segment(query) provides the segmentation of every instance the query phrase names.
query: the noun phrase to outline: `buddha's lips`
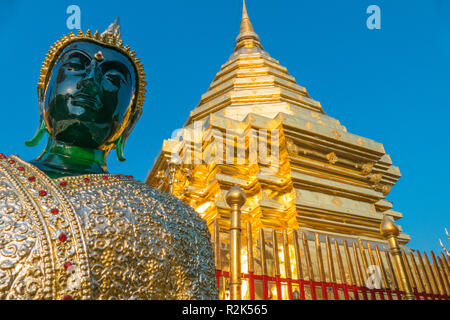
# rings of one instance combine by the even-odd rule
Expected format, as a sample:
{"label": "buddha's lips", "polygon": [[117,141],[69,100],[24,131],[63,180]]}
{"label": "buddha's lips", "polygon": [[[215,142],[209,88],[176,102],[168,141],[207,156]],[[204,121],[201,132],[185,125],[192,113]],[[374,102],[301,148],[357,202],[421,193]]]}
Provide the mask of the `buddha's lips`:
{"label": "buddha's lips", "polygon": [[89,95],[82,93],[76,93],[76,94],[69,96],[73,103],[74,102],[78,103],[82,106],[85,106],[91,109],[96,110],[100,109],[101,107],[101,102],[98,96],[93,97]]}
{"label": "buddha's lips", "polygon": [[[82,130],[86,130],[90,132],[90,139],[96,143],[96,144],[100,145],[104,143],[109,134],[110,130],[109,124],[87,121],[82,121],[78,119],[67,119],[65,120],[60,120],[56,122],[53,132],[54,136],[58,139],[60,135],[64,135],[68,130],[76,128],[77,131]],[[95,123],[95,126],[91,125]]]}

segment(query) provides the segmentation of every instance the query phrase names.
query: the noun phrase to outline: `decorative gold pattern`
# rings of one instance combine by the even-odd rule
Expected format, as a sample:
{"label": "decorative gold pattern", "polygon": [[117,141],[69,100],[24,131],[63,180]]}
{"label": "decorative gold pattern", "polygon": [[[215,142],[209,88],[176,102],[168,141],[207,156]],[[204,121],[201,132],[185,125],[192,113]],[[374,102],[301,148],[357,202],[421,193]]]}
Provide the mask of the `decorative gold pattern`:
{"label": "decorative gold pattern", "polygon": [[204,221],[188,206],[171,196],[124,175],[86,175],[75,177],[65,177],[53,180],[33,166],[13,155],[0,159],[0,299],[209,299],[217,297],[213,255],[209,232]]}
{"label": "decorative gold pattern", "polygon": [[327,153],[326,157],[328,161],[330,164],[334,164],[339,160],[338,158],[334,152],[332,152],[328,154]]}
{"label": "decorative gold pattern", "polygon": [[379,183],[381,180],[383,175],[378,173],[379,174],[370,174],[368,175],[370,182],[374,183],[375,184]]}
{"label": "decorative gold pattern", "polygon": [[[48,234],[39,216],[35,205],[25,193],[22,187],[17,180],[11,177],[5,167],[0,164],[0,285],[0,299],[16,299],[20,297],[27,299],[36,299],[51,298],[53,293],[54,273],[53,262],[50,255]],[[47,287],[46,293],[43,291]]]}
{"label": "decorative gold pattern", "polygon": [[375,186],[375,190],[380,191],[386,196],[390,192],[392,185],[384,184],[379,184]]}
{"label": "decorative gold pattern", "polygon": [[368,162],[370,163],[366,163],[362,165],[362,171],[363,175],[367,175],[372,172],[372,171],[374,164],[373,162]]}

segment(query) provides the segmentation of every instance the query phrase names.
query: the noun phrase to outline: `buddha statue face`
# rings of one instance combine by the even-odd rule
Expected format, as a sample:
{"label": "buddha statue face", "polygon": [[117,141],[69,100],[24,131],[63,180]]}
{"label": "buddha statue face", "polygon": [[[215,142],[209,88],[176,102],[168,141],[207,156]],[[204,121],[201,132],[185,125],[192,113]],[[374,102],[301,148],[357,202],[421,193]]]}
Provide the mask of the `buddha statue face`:
{"label": "buddha statue face", "polygon": [[44,107],[44,117],[47,129],[55,140],[79,147],[96,149],[103,147],[124,130],[123,126],[124,118],[134,102],[136,87],[136,74],[132,63],[127,56],[112,48],[88,41],[80,41],[69,44],[62,52],[51,70],[51,77],[45,92]]}

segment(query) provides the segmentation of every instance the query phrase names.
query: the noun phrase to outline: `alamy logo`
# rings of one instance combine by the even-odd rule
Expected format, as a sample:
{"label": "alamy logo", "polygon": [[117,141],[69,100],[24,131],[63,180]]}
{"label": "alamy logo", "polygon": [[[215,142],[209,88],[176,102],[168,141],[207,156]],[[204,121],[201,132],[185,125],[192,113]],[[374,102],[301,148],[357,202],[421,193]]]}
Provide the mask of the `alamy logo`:
{"label": "alamy logo", "polygon": [[173,140],[179,141],[179,148],[173,151],[172,155],[172,161],[177,163],[190,164],[209,164],[213,163],[220,164],[260,164],[269,166],[273,168],[278,168],[279,164],[279,129],[270,130],[262,129],[256,130],[252,128],[243,131],[228,129],[225,132],[217,129],[211,128],[205,129],[201,121],[196,121],[193,127],[179,129],[174,131],[172,135]]}
{"label": "alamy logo", "polygon": [[367,269],[367,273],[369,276],[367,280],[366,281],[366,287],[370,289],[381,289],[381,276],[380,267],[376,265],[369,265]]}
{"label": "alamy logo", "polygon": [[77,29],[81,29],[81,10],[79,6],[75,5],[71,5],[67,7],[66,13],[71,15],[67,18],[66,23],[66,25],[69,30]]}
{"label": "alamy logo", "polygon": [[367,8],[366,13],[371,15],[367,18],[366,25],[369,30],[373,30],[375,29],[380,30],[381,28],[381,10],[379,6],[375,5],[371,5]]}

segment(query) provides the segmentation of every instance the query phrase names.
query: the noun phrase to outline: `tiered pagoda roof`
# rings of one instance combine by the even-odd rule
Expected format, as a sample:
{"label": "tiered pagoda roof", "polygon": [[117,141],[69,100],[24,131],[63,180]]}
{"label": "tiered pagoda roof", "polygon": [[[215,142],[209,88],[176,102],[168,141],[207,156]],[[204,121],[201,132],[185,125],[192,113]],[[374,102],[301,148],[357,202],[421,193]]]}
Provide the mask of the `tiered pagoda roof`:
{"label": "tiered pagoda roof", "polygon": [[[311,98],[305,88],[297,84],[296,79],[282,66],[264,50],[259,37],[253,29],[244,3],[240,30],[233,53],[216,75],[207,92],[203,94],[199,103],[191,112],[184,128],[193,131],[200,126],[204,137],[210,137],[213,132],[236,132],[236,136],[252,135],[259,130],[278,130],[279,163],[277,167],[262,162],[238,164],[236,160],[232,163],[175,164],[170,160],[173,153],[177,153],[182,157],[189,150],[195,154],[195,141],[185,137],[184,142],[171,139],[164,141],[162,150],[148,176],[147,183],[173,193],[196,209],[211,224],[218,218],[219,225],[228,225],[229,211],[224,199],[228,189],[237,184],[246,192],[248,201],[243,208],[243,219],[252,222],[256,232],[259,227],[302,229],[345,237],[358,237],[371,241],[383,241],[378,231],[384,213],[397,219],[403,216],[392,209],[392,204],[384,199],[401,175],[399,170],[392,162],[381,143],[349,132],[338,120],[327,115],[319,102]],[[203,139],[200,150],[205,151],[212,147],[211,139]],[[410,237],[401,233],[399,240],[404,244]],[[250,153],[247,144],[245,152]]]}

